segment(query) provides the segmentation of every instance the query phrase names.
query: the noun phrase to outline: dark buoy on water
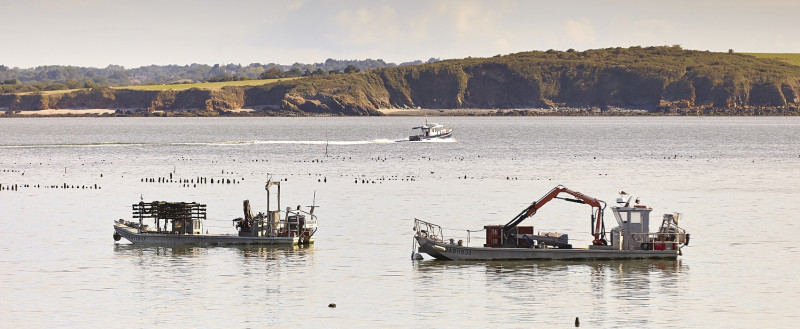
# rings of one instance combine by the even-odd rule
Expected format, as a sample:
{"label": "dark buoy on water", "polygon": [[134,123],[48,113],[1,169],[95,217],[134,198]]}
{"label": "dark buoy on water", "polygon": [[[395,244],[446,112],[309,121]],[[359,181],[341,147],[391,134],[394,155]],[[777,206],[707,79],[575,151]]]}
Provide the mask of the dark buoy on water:
{"label": "dark buoy on water", "polygon": [[331,303],[327,306],[330,308],[336,308],[336,304],[335,303]]}
{"label": "dark buoy on water", "polygon": [[579,317],[576,317],[575,320],[575,327],[580,327],[580,322]]}
{"label": "dark buoy on water", "polygon": [[118,234],[120,233],[114,232],[113,236],[114,240],[115,241],[119,241],[121,238],[122,237]]}

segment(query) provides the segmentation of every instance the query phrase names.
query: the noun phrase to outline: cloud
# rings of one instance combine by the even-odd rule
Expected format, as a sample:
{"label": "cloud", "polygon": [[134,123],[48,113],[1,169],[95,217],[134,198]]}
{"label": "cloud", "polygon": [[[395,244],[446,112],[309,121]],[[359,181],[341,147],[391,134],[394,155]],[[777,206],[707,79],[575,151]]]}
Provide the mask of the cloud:
{"label": "cloud", "polygon": [[[321,61],[327,58],[377,58],[397,62],[433,57],[454,58],[491,56],[496,54],[531,50],[679,44],[691,49],[705,49],[770,52],[798,52],[799,43],[792,41],[791,33],[796,30],[797,22],[792,15],[800,10],[798,0],[731,0],[720,6],[718,1],[676,0],[671,2],[578,0],[565,2],[513,0],[229,0],[222,6],[214,0],[151,0],[129,1],[107,0],[41,0],[19,1],[0,0],[4,12],[13,13],[3,16],[5,25],[27,27],[1,37],[5,44],[14,44],[15,52],[3,52],[0,64],[15,66],[58,64],[104,66],[110,63],[127,66],[176,63],[242,61],[291,63]],[[59,52],[44,52],[41,45]],[[222,20],[226,24],[211,24]]]}
{"label": "cloud", "polygon": [[105,7],[110,5],[106,1],[102,0],[31,0],[30,2],[34,5],[40,9],[49,10],[62,10],[66,9],[68,10],[83,9],[93,7]]}
{"label": "cloud", "polygon": [[377,9],[363,7],[352,10],[343,10],[337,16],[336,22],[344,29],[347,34],[341,41],[346,44],[363,47],[381,43],[381,39],[390,38],[394,29],[392,24],[394,21],[394,10],[390,5],[386,5]]}
{"label": "cloud", "polygon": [[289,11],[297,10],[298,9],[304,5],[303,1],[297,0],[298,1],[294,1],[286,5],[286,9]]}
{"label": "cloud", "polygon": [[498,21],[504,17],[506,17],[507,7],[503,1],[498,3],[481,1],[459,1],[457,2],[443,2],[439,4],[439,12],[437,19],[448,21],[452,24],[449,29],[442,31],[436,31],[437,33],[448,32],[452,33],[452,37],[459,41],[474,41],[486,38],[492,38],[497,34],[502,34]]}
{"label": "cloud", "polygon": [[509,51],[514,48],[513,47],[513,46],[509,40],[505,38],[499,38],[494,41],[494,49],[501,53],[504,53]]}
{"label": "cloud", "polygon": [[568,37],[576,44],[590,44],[596,42],[596,36],[595,29],[589,20],[589,19],[585,17],[579,20],[568,20],[566,23],[566,32]]}
{"label": "cloud", "polygon": [[633,23],[635,34],[639,36],[642,39],[653,39],[657,40],[664,39],[669,39],[673,33],[674,29],[673,25],[670,21],[661,19],[652,19],[648,20],[642,20],[634,21]]}

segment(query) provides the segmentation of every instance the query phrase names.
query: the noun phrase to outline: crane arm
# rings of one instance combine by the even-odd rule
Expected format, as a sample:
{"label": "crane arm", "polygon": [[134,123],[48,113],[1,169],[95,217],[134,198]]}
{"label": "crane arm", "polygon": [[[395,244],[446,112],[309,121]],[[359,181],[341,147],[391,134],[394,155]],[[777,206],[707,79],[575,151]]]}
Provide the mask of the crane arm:
{"label": "crane arm", "polygon": [[[572,202],[586,204],[591,206],[593,210],[592,215],[592,220],[593,234],[595,239],[592,243],[597,244],[603,244],[602,235],[604,227],[603,222],[603,213],[605,206],[605,202],[576,191],[571,190],[562,185],[558,185],[538,200],[527,207],[504,226],[503,230],[504,234],[509,235],[514,228],[518,226],[521,222],[535,214],[538,210],[550,201],[557,198]],[[560,193],[565,193],[574,197],[575,199],[559,197]]]}

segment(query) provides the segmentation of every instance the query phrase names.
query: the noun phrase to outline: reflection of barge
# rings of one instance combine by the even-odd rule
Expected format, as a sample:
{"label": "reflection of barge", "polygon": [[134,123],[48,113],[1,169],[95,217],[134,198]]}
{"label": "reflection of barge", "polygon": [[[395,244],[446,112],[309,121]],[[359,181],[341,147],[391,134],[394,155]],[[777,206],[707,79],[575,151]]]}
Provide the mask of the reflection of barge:
{"label": "reflection of barge", "polygon": [[[678,224],[681,214],[664,214],[659,231],[649,232],[649,216],[652,208],[637,204],[631,206],[630,199],[618,198],[619,206],[613,206],[612,210],[619,225],[610,232],[610,246],[607,239],[603,219],[605,202],[568,189],[563,186],[558,186],[524,210],[506,225],[486,226],[486,244],[482,247],[464,246],[461,240],[456,243],[453,238],[446,241],[440,226],[420,220],[415,220],[415,239],[419,246],[418,251],[442,260],[469,260],[580,259],[676,259],[682,247],[689,243],[689,235]],[[588,248],[574,248],[569,244],[567,235],[554,233],[534,234],[533,226],[517,226],[525,219],[535,214],[538,209],[548,202],[556,198],[578,203],[589,204],[592,208],[592,225],[594,241]],[[568,194],[575,198],[558,197],[562,193]]]}
{"label": "reflection of barge", "polygon": [[[317,219],[314,213],[314,206],[308,211],[301,210],[299,206],[295,209],[287,208],[282,217],[280,209],[280,182],[266,182],[267,195],[267,213],[258,213],[255,217],[250,210],[249,200],[244,200],[244,218],[233,219],[233,223],[238,230],[238,234],[203,234],[203,222],[206,218],[206,204],[175,202],[141,202],[133,205],[133,221],[118,220],[114,224],[114,240],[124,238],[134,244],[169,245],[210,245],[307,244],[313,243],[313,236],[317,229]],[[277,186],[277,210],[270,210],[270,186]],[[154,219],[156,228],[151,228],[143,223],[144,219]]]}

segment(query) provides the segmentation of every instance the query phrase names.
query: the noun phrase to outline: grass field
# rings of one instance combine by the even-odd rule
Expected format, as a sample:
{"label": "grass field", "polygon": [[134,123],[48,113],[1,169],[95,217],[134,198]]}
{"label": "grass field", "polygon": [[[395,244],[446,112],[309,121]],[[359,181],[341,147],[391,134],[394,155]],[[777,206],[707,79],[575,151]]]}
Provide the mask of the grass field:
{"label": "grass field", "polygon": [[744,54],[753,56],[759,58],[767,58],[776,59],[792,65],[800,66],[800,53],[742,53]]}
{"label": "grass field", "polygon": [[[151,85],[143,85],[121,86],[111,87],[114,89],[147,90],[151,91],[172,90],[185,90],[193,88],[217,90],[227,86],[254,86],[272,83],[280,81],[298,79],[296,76],[292,78],[269,79],[257,80],[231,81],[221,82],[192,83],[190,84],[173,84]],[[41,91],[40,94],[61,94],[85,89],[69,89],[66,90]],[[19,95],[26,95],[33,94],[36,92],[27,92],[23,93],[16,93]]]}
{"label": "grass field", "polygon": [[214,90],[217,90],[227,86],[251,86],[262,85],[287,80],[298,79],[296,78],[283,78],[279,79],[252,80],[236,81],[214,82],[182,84],[143,85],[127,86],[112,87],[118,89],[145,90],[155,91],[166,90],[185,90],[194,88]]}
{"label": "grass field", "polygon": [[[67,93],[80,90],[82,90],[85,88],[78,88],[80,89],[76,89],[56,90],[39,91],[38,93],[46,95]],[[26,95],[35,94],[38,92],[25,92],[23,93],[15,93],[18,95]]]}

